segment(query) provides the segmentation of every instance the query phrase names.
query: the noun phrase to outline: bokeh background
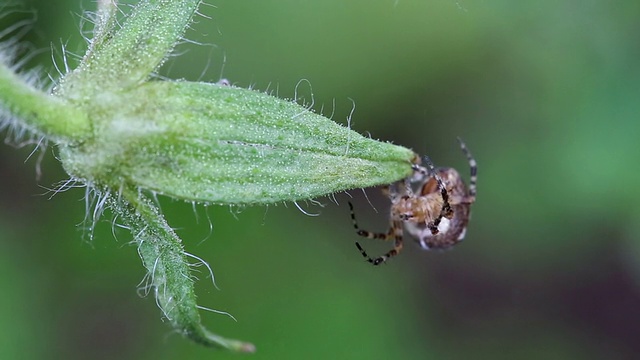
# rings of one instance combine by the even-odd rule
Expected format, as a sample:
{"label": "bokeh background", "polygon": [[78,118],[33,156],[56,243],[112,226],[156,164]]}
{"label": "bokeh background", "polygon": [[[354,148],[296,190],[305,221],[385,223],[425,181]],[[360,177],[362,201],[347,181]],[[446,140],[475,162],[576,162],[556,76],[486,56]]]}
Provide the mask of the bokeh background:
{"label": "bokeh background", "polygon": [[[445,359],[468,358],[517,359],[633,359],[640,353],[640,149],[640,20],[640,1],[381,0],[263,1],[211,0],[200,10],[211,19],[200,17],[186,36],[202,45],[184,44],[159,73],[172,78],[212,81],[225,77],[238,86],[269,90],[281,97],[313,99],[315,109],[344,124],[355,103],[351,126],[357,131],[428,154],[439,166],[454,166],[466,175],[468,166],[454,139],[461,135],[479,162],[478,198],[465,242],[447,252],[426,252],[410,241],[401,255],[377,269],[364,262],[352,243],[357,239],[350,222],[346,194],[337,194],[338,206],[325,197],[323,207],[301,203],[305,210],[321,216],[308,217],[291,204],[245,208],[201,207],[160,199],[171,226],[178,228],[188,250],[212,264],[221,290],[215,290],[203,271],[197,286],[200,305],[231,312],[238,320],[203,312],[204,323],[218,334],[253,341],[259,350],[252,359]],[[139,297],[135,289],[145,274],[127,233],[112,234],[109,215],[100,223],[92,241],[84,234],[84,189],[73,189],[51,198],[46,189],[66,178],[50,147],[42,163],[43,177],[36,181],[34,157],[24,163],[32,149],[1,146],[0,157],[0,359],[237,359],[243,356],[202,348],[171,333],[152,297]],[[26,67],[37,67],[57,78],[51,57],[61,64],[61,44],[77,55],[84,51],[80,13],[95,8],[93,0],[21,1],[38,16],[23,39],[38,51]],[[365,189],[372,206],[360,190],[351,191],[361,226],[373,230],[385,230],[388,204],[377,189]],[[33,19],[33,13],[12,13],[0,19],[0,31],[24,19]],[[367,242],[371,254],[383,253],[389,245]]]}

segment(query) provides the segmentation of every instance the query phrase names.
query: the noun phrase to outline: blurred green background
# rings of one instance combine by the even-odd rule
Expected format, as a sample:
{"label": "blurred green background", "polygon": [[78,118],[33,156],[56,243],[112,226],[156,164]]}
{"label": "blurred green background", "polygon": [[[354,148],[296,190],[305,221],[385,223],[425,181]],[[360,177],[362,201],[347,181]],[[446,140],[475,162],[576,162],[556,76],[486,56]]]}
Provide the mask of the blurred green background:
{"label": "blurred green background", "polygon": [[[177,49],[181,56],[171,59],[159,72],[166,77],[216,82],[222,76],[238,86],[269,90],[281,97],[313,99],[315,109],[344,124],[355,103],[351,126],[357,131],[428,154],[438,166],[454,166],[466,175],[468,166],[454,139],[461,135],[479,163],[479,194],[465,242],[449,252],[426,252],[410,241],[401,255],[377,269],[365,263],[353,244],[358,239],[350,224],[346,193],[337,195],[339,206],[324,198],[324,207],[300,204],[318,217],[306,216],[292,204],[244,208],[198,207],[196,215],[189,204],[160,199],[170,224],[179,229],[187,250],[207,260],[214,269],[220,290],[215,290],[203,271],[197,284],[200,305],[231,312],[238,320],[203,312],[204,323],[216,333],[255,342],[258,350],[251,359],[445,359],[468,358],[521,359],[632,359],[640,352],[640,170],[640,120],[640,1],[542,1],[367,0],[339,1],[211,0],[200,11],[212,19],[198,18],[186,37],[203,45],[183,44]],[[46,188],[66,177],[50,147],[42,163],[43,177],[36,182],[34,158],[24,163],[32,148],[0,147],[0,353],[0,359],[236,359],[244,356],[201,348],[170,332],[151,296],[139,297],[135,289],[145,273],[126,232],[112,231],[109,217],[100,223],[92,241],[84,234],[84,189],[73,189],[49,199]],[[73,54],[83,54],[82,31],[90,30],[90,24],[80,25],[82,10],[94,10],[94,1],[23,1],[38,16],[24,40],[39,51],[27,65],[57,76],[51,57],[61,64],[61,43]],[[376,231],[386,229],[388,203],[376,188],[365,190],[376,211],[360,190],[350,191],[362,227]],[[34,15],[16,12],[0,19],[0,30]],[[386,251],[389,244],[364,243],[372,255]]]}

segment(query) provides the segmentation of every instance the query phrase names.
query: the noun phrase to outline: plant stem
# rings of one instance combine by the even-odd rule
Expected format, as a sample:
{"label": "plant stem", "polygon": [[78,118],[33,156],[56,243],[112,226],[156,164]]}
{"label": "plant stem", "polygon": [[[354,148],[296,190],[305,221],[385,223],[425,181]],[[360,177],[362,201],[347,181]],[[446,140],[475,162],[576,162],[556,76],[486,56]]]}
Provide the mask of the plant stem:
{"label": "plant stem", "polygon": [[63,100],[54,97],[35,89],[14,73],[12,69],[0,61],[0,104],[2,108],[8,111],[10,116],[21,119],[19,126],[24,127],[38,135],[45,136],[57,143],[65,144],[81,139],[90,134],[90,121],[84,113],[76,109]]}

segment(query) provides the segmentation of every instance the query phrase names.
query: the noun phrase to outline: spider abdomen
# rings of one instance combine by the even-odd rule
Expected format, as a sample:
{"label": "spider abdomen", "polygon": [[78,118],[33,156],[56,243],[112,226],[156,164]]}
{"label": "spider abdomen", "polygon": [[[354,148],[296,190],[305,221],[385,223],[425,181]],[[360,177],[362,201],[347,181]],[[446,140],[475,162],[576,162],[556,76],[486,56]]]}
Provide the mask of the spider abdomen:
{"label": "spider abdomen", "polygon": [[438,227],[438,233],[434,235],[429,227],[427,223],[404,222],[405,229],[420,245],[424,250],[437,249],[446,249],[451,247],[463,240],[465,235],[469,217],[470,208],[469,204],[452,205],[454,216],[450,219],[446,218],[442,218]]}

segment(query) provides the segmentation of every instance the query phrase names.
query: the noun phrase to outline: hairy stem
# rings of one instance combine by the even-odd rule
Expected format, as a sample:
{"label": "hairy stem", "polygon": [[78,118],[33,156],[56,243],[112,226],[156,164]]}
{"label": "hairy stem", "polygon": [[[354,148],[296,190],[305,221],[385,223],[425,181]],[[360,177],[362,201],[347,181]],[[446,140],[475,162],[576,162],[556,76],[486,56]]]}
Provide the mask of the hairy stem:
{"label": "hairy stem", "polygon": [[64,100],[53,97],[33,88],[17,75],[7,65],[0,61],[0,107],[8,112],[10,116],[20,119],[20,125],[37,134],[46,136],[55,142],[65,144],[80,140],[90,133],[90,121],[84,113],[68,105]]}
{"label": "hairy stem", "polygon": [[121,217],[130,228],[134,231],[135,241],[144,266],[148,272],[149,288],[154,291],[157,303],[166,318],[170,321],[174,328],[190,339],[205,346],[219,347],[242,352],[252,352],[256,350],[252,344],[236,340],[223,338],[210,332],[202,325],[196,302],[193,279],[190,274],[189,267],[181,240],[169,226],[157,208],[147,197],[132,189],[123,189],[120,194],[120,198],[111,197],[109,203],[114,212]]}

